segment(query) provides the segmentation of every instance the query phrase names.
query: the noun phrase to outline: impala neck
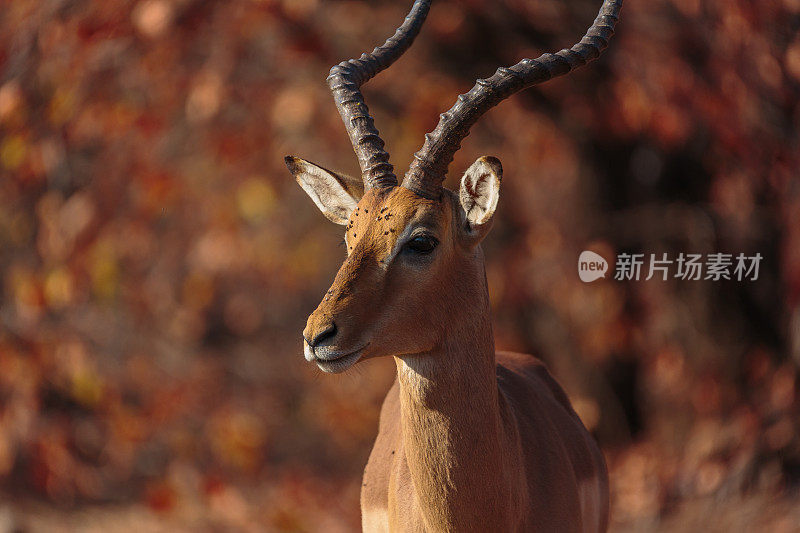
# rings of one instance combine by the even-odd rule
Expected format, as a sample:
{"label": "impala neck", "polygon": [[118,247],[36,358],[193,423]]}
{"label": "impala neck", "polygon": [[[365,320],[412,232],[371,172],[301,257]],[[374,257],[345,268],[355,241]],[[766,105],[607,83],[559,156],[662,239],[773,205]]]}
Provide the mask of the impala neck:
{"label": "impala neck", "polygon": [[[461,296],[469,299],[470,305],[452,306],[449,311],[447,332],[439,346],[429,352],[396,358],[401,404],[402,437],[406,458],[427,530],[491,530],[508,522],[525,500],[521,470],[519,438],[515,425],[504,423],[511,418],[505,400],[498,392],[489,300],[482,260],[479,271],[468,285],[475,288],[466,295],[460,287]],[[509,501],[509,493],[520,501]],[[487,508],[496,513],[493,517]]]}

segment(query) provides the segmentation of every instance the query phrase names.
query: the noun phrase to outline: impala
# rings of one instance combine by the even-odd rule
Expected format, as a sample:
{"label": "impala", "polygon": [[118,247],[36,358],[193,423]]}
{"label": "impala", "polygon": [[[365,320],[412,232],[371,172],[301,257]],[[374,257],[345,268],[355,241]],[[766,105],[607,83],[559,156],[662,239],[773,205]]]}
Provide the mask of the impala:
{"label": "impala", "polygon": [[361,495],[362,524],[364,531],[605,531],[608,520],[608,480],[604,457],[572,408],[565,393],[539,360],[529,355],[495,352],[484,260],[480,244],[490,228],[498,200],[502,169],[496,157],[480,157],[463,175],[458,194],[441,186],[449,165],[471,127],[483,113],[517,91],[568,72],[598,57],[612,35],[623,0],[605,0],[594,22],[578,45],[500,69],[489,79],[481,79],[446,112],[415,157],[400,185],[359,88],[410,48],[430,8],[431,0],[417,0],[396,33],[373,52],[332,67],[328,82],[358,158],[362,176],[355,179],[295,157],[285,158],[290,172],[327,218],[345,227],[346,258],[324,299],[310,316],[303,334],[305,358],[326,372],[343,372],[362,360],[392,355],[398,375],[382,406],[378,435],[365,470]]}

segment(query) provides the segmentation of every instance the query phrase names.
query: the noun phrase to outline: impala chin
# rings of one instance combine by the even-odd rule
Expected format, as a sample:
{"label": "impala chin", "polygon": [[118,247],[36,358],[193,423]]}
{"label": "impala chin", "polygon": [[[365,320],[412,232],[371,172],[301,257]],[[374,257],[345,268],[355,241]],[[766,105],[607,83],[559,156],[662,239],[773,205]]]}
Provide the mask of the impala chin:
{"label": "impala chin", "polygon": [[[342,373],[356,364],[362,357],[366,346],[354,351],[335,350],[329,347],[318,347],[312,351],[306,345],[306,359],[315,362],[322,371],[328,373]],[[311,352],[311,360],[308,355]]]}
{"label": "impala chin", "polygon": [[336,358],[332,360],[326,360],[318,359],[315,361],[317,365],[323,372],[330,373],[342,373],[357,363],[361,356],[360,352],[356,352]]}

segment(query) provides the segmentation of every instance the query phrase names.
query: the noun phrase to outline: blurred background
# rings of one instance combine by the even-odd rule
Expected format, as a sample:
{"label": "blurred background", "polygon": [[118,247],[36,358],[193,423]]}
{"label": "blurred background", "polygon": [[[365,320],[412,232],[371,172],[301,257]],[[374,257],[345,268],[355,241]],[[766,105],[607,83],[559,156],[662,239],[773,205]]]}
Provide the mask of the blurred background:
{"label": "blurred background", "polygon": [[[392,361],[368,361],[344,376],[327,376],[303,360],[300,333],[344,257],[339,228],[326,221],[284,168],[283,155],[294,154],[354,174],[357,162],[324,80],[331,65],[381,43],[404,18],[411,0],[140,0],[4,0],[0,9],[0,531],[209,531],[346,532],[358,529],[360,477],[376,432],[379,406],[395,375]],[[483,117],[451,165],[450,187],[476,157],[487,153],[501,158],[506,172],[495,226],[485,245],[498,348],[536,353],[548,363],[606,453],[612,482],[612,531],[800,531],[800,417],[797,368],[800,363],[800,35],[800,0],[629,0],[608,53],[588,68],[517,95]],[[363,91],[401,175],[441,113],[475,82],[499,67],[573,44],[593,20],[601,0],[439,0],[413,49]],[[589,247],[610,259],[618,253],[760,253],[764,257],[757,282],[601,281],[584,285],[577,276],[577,256]]]}

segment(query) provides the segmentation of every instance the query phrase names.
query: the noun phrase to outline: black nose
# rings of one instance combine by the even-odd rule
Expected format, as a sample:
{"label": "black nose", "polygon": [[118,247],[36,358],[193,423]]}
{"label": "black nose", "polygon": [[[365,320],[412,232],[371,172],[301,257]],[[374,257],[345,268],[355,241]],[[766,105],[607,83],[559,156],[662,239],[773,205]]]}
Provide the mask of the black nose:
{"label": "black nose", "polygon": [[316,346],[327,339],[334,337],[336,335],[337,329],[335,323],[331,322],[328,326],[314,336],[308,343],[312,348]]}

